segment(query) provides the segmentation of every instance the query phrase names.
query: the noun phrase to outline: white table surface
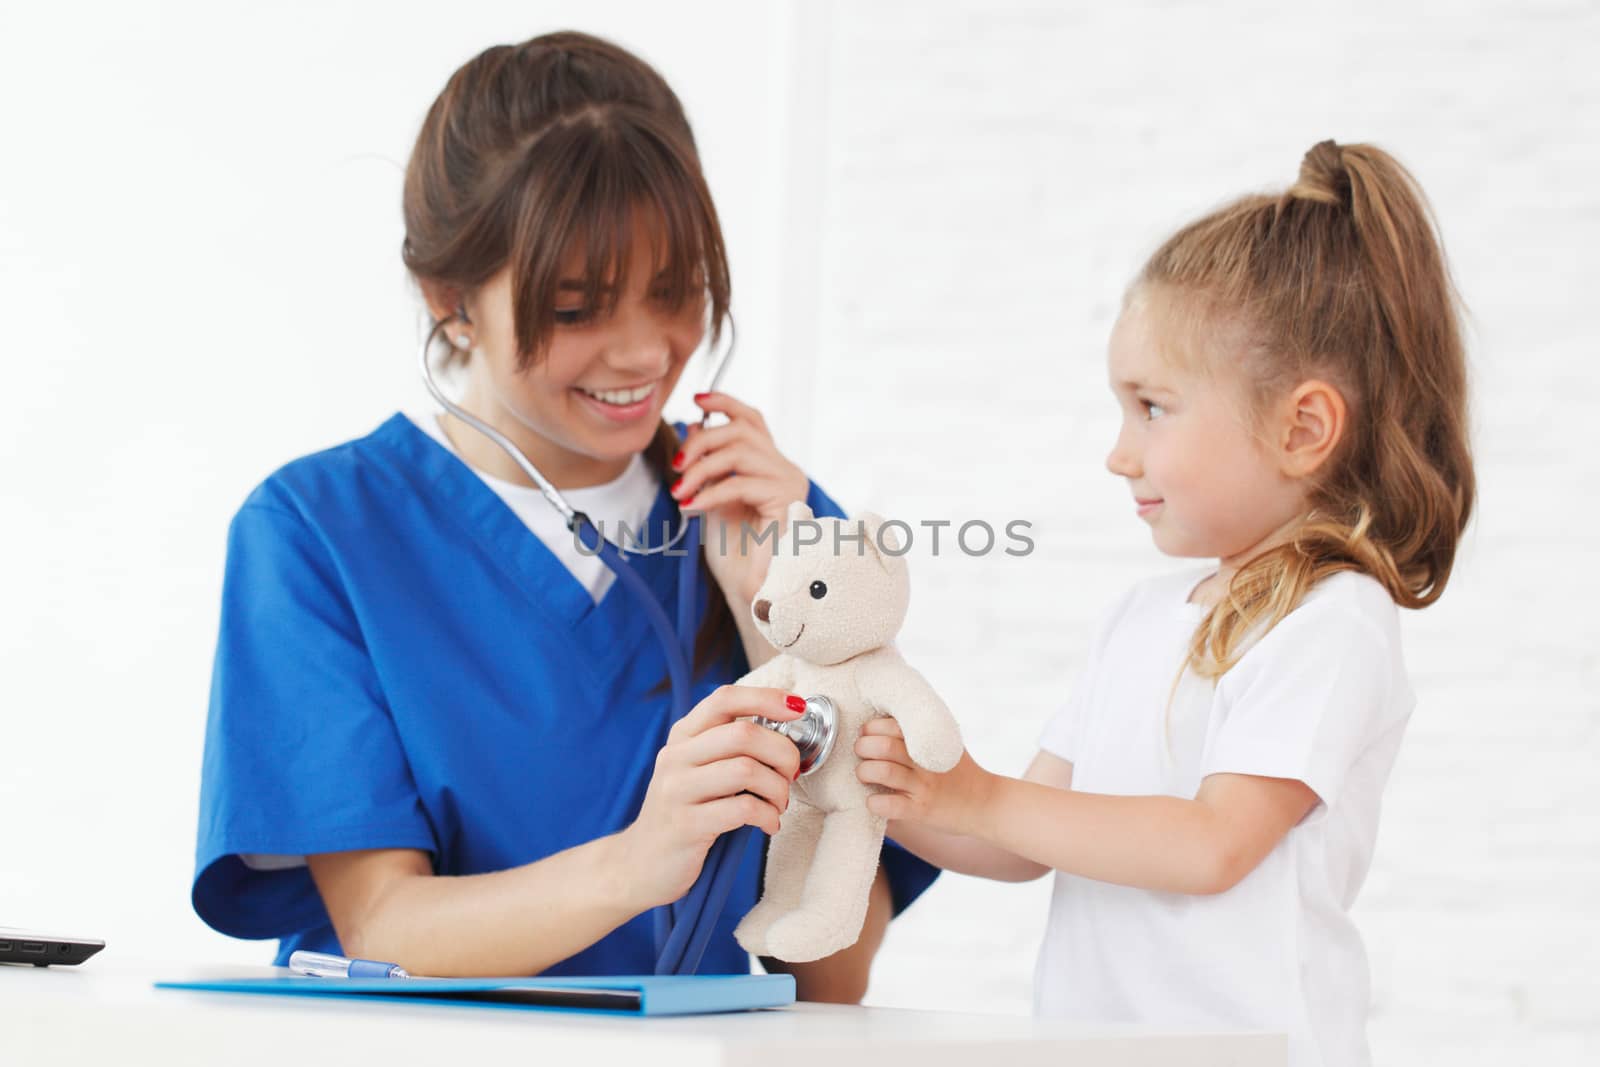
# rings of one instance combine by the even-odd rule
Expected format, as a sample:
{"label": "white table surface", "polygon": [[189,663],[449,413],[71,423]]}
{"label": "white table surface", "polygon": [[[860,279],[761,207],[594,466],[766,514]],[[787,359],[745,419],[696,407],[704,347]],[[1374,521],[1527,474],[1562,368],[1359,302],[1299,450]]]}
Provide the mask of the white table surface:
{"label": "white table surface", "polygon": [[264,967],[169,968],[98,956],[80,967],[48,968],[0,964],[0,1062],[20,1064],[160,1063],[172,1064],[370,1065],[500,1063],[599,1065],[813,1067],[908,1064],[918,1067],[1157,1067],[1283,1067],[1287,1040],[1282,1034],[1169,1032],[1141,1026],[1092,1025],[1003,1016],[800,1003],[783,1009],[688,1017],[650,1018],[489,1009],[469,1006],[355,1002],[153,989],[152,982],[267,976],[288,973]]}

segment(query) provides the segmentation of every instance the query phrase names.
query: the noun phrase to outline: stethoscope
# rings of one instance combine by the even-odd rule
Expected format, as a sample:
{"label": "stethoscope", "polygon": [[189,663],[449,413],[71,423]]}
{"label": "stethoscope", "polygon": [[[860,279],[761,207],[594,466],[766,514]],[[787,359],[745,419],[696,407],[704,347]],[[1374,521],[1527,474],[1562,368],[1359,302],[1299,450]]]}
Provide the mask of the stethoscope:
{"label": "stethoscope", "polygon": [[[595,553],[642,607],[668,662],[674,722],[688,714],[691,706],[691,682],[701,516],[685,514],[676,534],[661,546],[620,549],[604,538],[586,513],[572,507],[512,441],[500,431],[454,403],[436,383],[429,354],[438,332],[455,319],[470,324],[463,308],[434,324],[420,345],[420,368],[426,389],[444,409],[491,440],[507,454],[532,481],[590,553]],[[697,970],[745,856],[760,831],[754,826],[744,826],[719,836],[710,848],[699,876],[684,898],[654,910],[656,975],[693,974]],[[826,696],[807,697],[805,711],[799,719],[782,722],[756,717],[756,723],[788,737],[801,751],[801,778],[819,769],[832,750],[838,721],[837,710]],[[672,548],[687,537],[688,547],[679,564],[676,630],[643,577],[626,562],[625,553],[656,554]],[[708,390],[715,391],[735,349],[730,325],[729,341],[715,367]],[[704,429],[709,412],[700,419]]]}

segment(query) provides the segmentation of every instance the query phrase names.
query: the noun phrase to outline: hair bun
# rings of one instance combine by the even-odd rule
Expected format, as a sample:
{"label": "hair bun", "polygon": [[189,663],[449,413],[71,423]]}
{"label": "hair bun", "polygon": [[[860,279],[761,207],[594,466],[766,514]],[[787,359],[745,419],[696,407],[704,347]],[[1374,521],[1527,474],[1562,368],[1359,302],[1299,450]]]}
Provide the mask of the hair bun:
{"label": "hair bun", "polygon": [[1289,196],[1342,207],[1348,209],[1352,202],[1351,178],[1343,160],[1343,150],[1332,138],[1318,143],[1304,154],[1296,182],[1288,191]]}

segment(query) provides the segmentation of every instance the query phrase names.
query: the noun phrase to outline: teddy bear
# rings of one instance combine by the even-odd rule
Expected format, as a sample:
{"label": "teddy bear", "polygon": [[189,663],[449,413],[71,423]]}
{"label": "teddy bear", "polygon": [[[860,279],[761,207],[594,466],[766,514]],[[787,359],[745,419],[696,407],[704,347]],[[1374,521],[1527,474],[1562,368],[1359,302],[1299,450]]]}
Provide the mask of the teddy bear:
{"label": "teddy bear", "polygon": [[816,519],[804,502],[789,506],[787,530],[775,546],[769,570],[751,605],[756,628],[778,651],[776,657],[747,674],[737,684],[780,688],[807,696],[825,695],[835,706],[837,734],[827,759],[801,774],[791,789],[779,832],[771,838],[762,897],[737,926],[734,938],[750,953],[797,963],[822,958],[854,944],[862,931],[888,819],[869,812],[866,797],[886,789],[859,781],[855,745],[864,724],[875,717],[893,716],[903,732],[908,753],[918,765],[941,773],[955,767],[964,749],[958,725],[942,699],[892,645],[909,606],[909,572],[894,530],[869,513],[856,520]]}

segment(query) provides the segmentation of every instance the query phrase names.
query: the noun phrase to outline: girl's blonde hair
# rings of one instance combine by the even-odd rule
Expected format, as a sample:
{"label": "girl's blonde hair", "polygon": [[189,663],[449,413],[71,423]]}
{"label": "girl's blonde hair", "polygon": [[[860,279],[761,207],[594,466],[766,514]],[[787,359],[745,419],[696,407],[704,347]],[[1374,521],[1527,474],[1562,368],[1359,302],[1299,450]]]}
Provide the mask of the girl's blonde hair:
{"label": "girl's blonde hair", "polygon": [[1357,570],[1379,580],[1398,605],[1416,610],[1441,596],[1474,503],[1475,480],[1468,438],[1467,376],[1456,296],[1426,201],[1412,176],[1391,156],[1370,144],[1339,145],[1329,139],[1307,151],[1296,182],[1280,196],[1248,195],[1177,231],[1146,263],[1131,290],[1166,293],[1193,310],[1209,328],[1238,330],[1244,341],[1240,356],[1256,412],[1310,378],[1325,380],[1339,389],[1349,411],[1345,436],[1310,488],[1310,514],[1288,540],[1243,564],[1194,634],[1185,664],[1202,677],[1217,679],[1238,662],[1250,634],[1267,632],[1292,611],[1321,579],[1340,571]]}

